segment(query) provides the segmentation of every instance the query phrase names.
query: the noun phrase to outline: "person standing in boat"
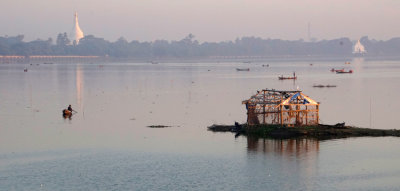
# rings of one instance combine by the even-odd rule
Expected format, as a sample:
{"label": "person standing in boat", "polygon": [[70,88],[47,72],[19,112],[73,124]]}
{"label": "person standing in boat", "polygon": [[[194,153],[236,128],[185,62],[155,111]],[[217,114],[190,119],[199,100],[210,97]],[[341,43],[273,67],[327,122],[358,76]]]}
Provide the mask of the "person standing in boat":
{"label": "person standing in boat", "polygon": [[296,76],[294,71],[293,73],[293,77],[295,77]]}
{"label": "person standing in boat", "polygon": [[74,110],[72,108],[70,104],[67,109],[68,110],[71,112]]}

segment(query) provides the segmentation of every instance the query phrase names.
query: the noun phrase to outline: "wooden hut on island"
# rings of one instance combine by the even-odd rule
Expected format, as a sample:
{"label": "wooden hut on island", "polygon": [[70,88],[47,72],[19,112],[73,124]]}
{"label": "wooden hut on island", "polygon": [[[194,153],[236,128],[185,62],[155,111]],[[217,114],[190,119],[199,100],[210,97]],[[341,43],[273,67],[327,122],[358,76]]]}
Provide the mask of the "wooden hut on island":
{"label": "wooden hut on island", "polygon": [[247,121],[248,125],[267,124],[286,126],[290,127],[299,126],[307,126],[318,125],[319,121],[319,103],[304,94],[300,91],[282,91],[271,89],[266,89],[259,91],[249,99],[241,102],[246,105],[247,113]]}

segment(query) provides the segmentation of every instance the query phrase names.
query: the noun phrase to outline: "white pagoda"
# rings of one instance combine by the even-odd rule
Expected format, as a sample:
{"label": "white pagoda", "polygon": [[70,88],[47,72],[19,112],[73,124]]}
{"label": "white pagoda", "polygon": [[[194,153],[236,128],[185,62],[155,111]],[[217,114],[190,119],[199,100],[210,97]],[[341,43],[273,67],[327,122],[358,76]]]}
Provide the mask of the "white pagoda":
{"label": "white pagoda", "polygon": [[77,12],[75,12],[74,17],[74,26],[71,38],[73,42],[73,44],[79,44],[79,40],[84,37],[84,36],[83,32],[79,26],[78,20],[78,16]]}
{"label": "white pagoda", "polygon": [[354,46],[353,50],[353,54],[364,54],[368,52],[366,51],[364,46],[361,44],[360,40],[358,40],[356,44]]}

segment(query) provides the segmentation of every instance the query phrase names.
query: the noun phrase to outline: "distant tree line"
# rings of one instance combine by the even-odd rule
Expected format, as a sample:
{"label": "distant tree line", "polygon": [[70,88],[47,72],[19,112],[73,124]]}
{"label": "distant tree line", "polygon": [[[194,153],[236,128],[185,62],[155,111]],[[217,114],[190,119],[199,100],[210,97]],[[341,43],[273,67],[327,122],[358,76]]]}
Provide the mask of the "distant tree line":
{"label": "distant tree line", "polygon": [[[107,40],[90,35],[86,36],[80,40],[79,44],[71,45],[71,41],[68,37],[66,33],[59,33],[54,43],[52,38],[45,40],[40,39],[28,42],[23,41],[24,35],[0,37],[0,55],[21,55],[25,56],[34,55],[83,55],[106,56],[118,58],[152,59],[175,58],[203,58],[227,56],[263,56],[267,57],[286,56],[351,56],[354,43],[348,38],[342,38],[330,40],[324,40],[313,42],[308,42],[301,40],[296,40],[292,41],[276,39],[265,39],[254,37],[245,37],[239,38],[234,41],[216,42],[206,42],[200,43],[195,39],[194,35],[190,34],[181,40],[177,41],[156,40],[152,42],[143,42],[135,41],[128,42],[123,36],[113,43]],[[368,52],[368,56],[388,56],[399,55],[400,51],[400,38],[395,38],[385,41],[370,40],[368,37],[364,37],[360,40]]]}

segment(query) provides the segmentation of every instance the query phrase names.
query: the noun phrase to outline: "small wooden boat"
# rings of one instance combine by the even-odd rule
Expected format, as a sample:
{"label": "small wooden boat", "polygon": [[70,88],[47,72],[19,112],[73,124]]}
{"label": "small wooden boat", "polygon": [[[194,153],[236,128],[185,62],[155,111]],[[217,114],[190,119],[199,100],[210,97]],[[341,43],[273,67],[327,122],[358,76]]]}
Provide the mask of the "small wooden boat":
{"label": "small wooden boat", "polygon": [[62,113],[64,117],[71,117],[72,116],[72,112],[66,109],[62,110]]}
{"label": "small wooden boat", "polygon": [[346,71],[342,70],[340,71],[336,71],[337,74],[352,73],[354,72],[352,70]]}
{"label": "small wooden boat", "polygon": [[296,80],[297,79],[296,75],[295,77],[287,77],[279,76],[278,79],[281,80]]}
{"label": "small wooden boat", "polygon": [[279,80],[296,80],[297,79],[297,75],[296,77],[295,73],[293,73],[293,76],[285,77],[283,75],[279,76],[278,77]]}
{"label": "small wooden boat", "polygon": [[345,64],[350,64],[350,62],[345,62]]}
{"label": "small wooden boat", "polygon": [[331,72],[335,72],[339,71],[340,72],[344,72],[346,70],[342,69],[336,69],[332,68],[331,71]]}
{"label": "small wooden boat", "polygon": [[237,71],[250,71],[250,68],[236,68]]}

